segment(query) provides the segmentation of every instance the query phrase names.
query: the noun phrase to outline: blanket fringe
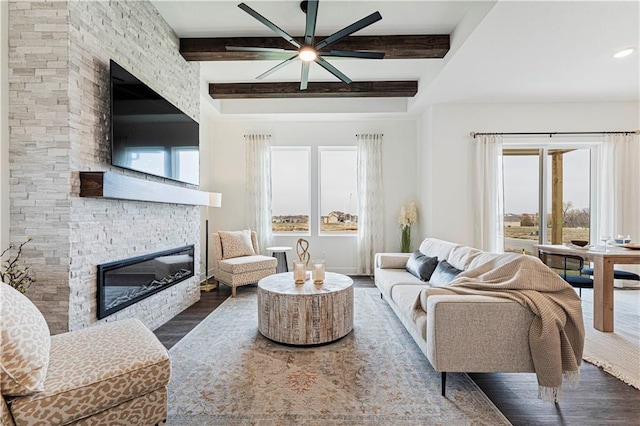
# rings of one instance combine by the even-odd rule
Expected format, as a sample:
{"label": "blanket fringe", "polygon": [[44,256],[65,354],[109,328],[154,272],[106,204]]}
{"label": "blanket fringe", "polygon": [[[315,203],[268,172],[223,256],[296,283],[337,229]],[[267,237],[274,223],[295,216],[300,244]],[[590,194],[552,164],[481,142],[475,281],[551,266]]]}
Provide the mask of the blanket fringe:
{"label": "blanket fringe", "polygon": [[552,387],[538,386],[538,399],[547,402],[551,402],[555,404],[557,403],[561,395],[561,387]]}
{"label": "blanket fringe", "polygon": [[569,389],[576,389],[580,381],[580,370],[578,369],[579,370],[569,371],[564,371],[563,373],[565,382]]}
{"label": "blanket fringe", "polygon": [[[538,398],[543,401],[557,403],[562,394],[562,387],[553,387],[539,386],[538,391]],[[565,383],[569,389],[576,389],[580,379],[580,373],[579,369],[574,371],[564,371],[563,374]]]}

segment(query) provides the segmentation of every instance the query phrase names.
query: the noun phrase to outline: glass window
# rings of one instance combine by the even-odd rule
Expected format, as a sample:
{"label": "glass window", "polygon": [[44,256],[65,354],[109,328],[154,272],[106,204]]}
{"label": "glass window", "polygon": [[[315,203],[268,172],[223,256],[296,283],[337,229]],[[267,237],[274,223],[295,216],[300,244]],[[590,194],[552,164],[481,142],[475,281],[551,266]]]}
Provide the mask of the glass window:
{"label": "glass window", "polygon": [[505,251],[535,254],[534,243],[561,244],[576,240],[590,241],[591,218],[591,190],[593,181],[591,175],[591,148],[549,146],[536,148],[507,148],[503,149],[504,197],[504,221]]}
{"label": "glass window", "polygon": [[358,228],[357,160],[356,147],[319,147],[319,235],[356,235]]}
{"label": "glass window", "polygon": [[274,234],[301,235],[310,235],[310,181],[310,147],[271,147],[272,215],[272,230]]}

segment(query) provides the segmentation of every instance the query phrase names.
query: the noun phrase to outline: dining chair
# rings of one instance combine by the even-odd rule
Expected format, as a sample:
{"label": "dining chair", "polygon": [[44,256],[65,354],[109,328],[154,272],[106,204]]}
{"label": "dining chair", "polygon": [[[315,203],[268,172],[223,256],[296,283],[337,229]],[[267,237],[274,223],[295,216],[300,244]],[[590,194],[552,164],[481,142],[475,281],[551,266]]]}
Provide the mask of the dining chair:
{"label": "dining chair", "polygon": [[[584,259],[577,255],[553,253],[540,250],[539,255],[540,260],[552,269],[563,271],[559,275],[574,288],[578,288],[580,297],[582,288],[594,288],[593,279],[580,275],[581,271],[584,267]],[[569,272],[575,272],[572,274]]]}

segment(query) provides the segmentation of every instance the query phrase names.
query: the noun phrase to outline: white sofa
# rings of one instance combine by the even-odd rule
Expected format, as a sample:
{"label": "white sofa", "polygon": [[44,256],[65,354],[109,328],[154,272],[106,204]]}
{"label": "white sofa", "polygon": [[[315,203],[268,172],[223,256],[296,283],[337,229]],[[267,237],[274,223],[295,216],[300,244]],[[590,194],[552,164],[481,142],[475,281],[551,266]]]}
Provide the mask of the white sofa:
{"label": "white sofa", "polygon": [[[435,370],[442,373],[442,395],[445,395],[446,372],[535,372],[529,348],[528,334],[533,315],[531,311],[517,303],[506,299],[486,296],[453,294],[442,287],[434,287],[406,271],[406,264],[411,254],[391,253],[377,253],[375,259],[375,285],[433,366]],[[499,254],[484,252],[473,248],[428,237],[421,244],[419,250],[429,257],[437,256],[439,260],[445,260],[457,269],[466,270],[477,267],[499,256],[522,256],[514,253]]]}

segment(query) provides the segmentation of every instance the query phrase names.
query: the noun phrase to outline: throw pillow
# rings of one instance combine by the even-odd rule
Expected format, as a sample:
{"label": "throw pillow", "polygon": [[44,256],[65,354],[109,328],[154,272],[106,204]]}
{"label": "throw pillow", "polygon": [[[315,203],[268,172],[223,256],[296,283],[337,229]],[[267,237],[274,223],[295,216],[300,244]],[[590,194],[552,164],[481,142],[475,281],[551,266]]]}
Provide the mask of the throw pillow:
{"label": "throw pillow", "polygon": [[50,347],[50,332],[47,324],[42,314],[28,298],[12,287],[4,283],[0,283],[0,340],[1,344],[0,357],[0,391],[3,396],[24,396],[31,395],[44,390],[44,383],[49,363]]}
{"label": "throw pillow", "polygon": [[428,281],[436,268],[438,264],[438,257],[429,257],[418,250],[418,251],[413,252],[406,264],[406,270],[410,273],[423,281]]}
{"label": "throw pillow", "polygon": [[245,230],[241,231],[219,231],[218,233],[221,241],[222,249],[222,259],[226,259],[244,256],[251,256],[256,254],[253,248],[250,230]]}
{"label": "throw pillow", "polygon": [[430,278],[429,283],[432,286],[438,287],[445,286],[455,279],[458,274],[462,272],[462,271],[456,268],[451,265],[445,260],[441,260],[438,264]]}

